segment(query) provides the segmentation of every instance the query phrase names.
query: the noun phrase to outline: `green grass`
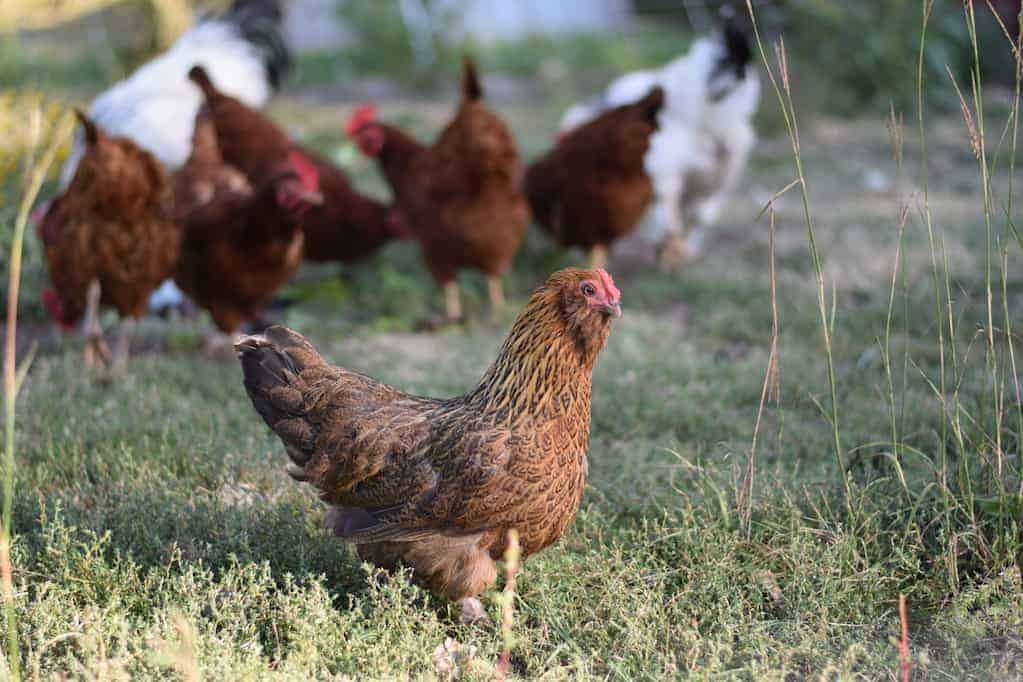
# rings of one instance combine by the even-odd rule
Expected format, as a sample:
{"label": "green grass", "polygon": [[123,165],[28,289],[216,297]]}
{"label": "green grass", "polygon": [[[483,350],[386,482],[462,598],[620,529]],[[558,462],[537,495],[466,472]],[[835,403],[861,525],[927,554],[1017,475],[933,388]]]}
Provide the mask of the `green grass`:
{"label": "green grass", "polygon": [[[944,357],[939,351],[931,259],[921,203],[919,141],[907,134],[900,175],[881,118],[842,122],[800,118],[803,156],[831,324],[835,390],[853,514],[845,508],[843,474],[836,465],[820,314],[801,201],[793,191],[776,202],[780,396],[768,402],[760,429],[749,526],[737,503],[768,361],[771,327],[768,228],[757,203],[793,180],[789,140],[770,136],[759,145],[749,174],[709,241],[707,257],[678,274],[658,273],[636,245],[620,247],[611,264],[626,309],[595,372],[589,478],[580,513],[562,542],[526,562],[519,580],[512,675],[556,679],[894,677],[898,668],[898,596],[908,597],[912,663],[919,676],[940,679],[1016,679],[1023,671],[1022,511],[1002,489],[1020,489],[1020,437],[1007,338],[1000,330],[989,350],[983,188],[960,119],[927,119],[928,199],[948,263],[957,369],[953,375],[946,327]],[[28,240],[21,331],[42,345],[19,402],[14,561],[23,671],[43,677],[158,677],[198,669],[205,678],[442,677],[434,654],[450,636],[468,654],[461,664],[468,679],[491,679],[504,642],[499,631],[459,626],[455,610],[399,576],[382,580],[320,527],[324,511],[311,492],[286,476],[281,445],[260,422],[245,395],[236,363],[207,361],[197,352],[206,321],[146,322],[128,378],[108,385],[81,374],[78,343],[43,326],[37,293],[45,281],[37,243]],[[482,278],[463,277],[470,326],[431,335],[412,333],[415,321],[439,307],[439,295],[411,244],[394,244],[358,268],[306,267],[284,293],[298,301],[281,319],[311,337],[330,359],[415,393],[451,395],[470,387],[493,357],[515,311],[549,271],[583,258],[554,248],[532,230],[508,280],[512,309],[497,323],[488,322]],[[1020,249],[1001,224],[1009,183],[1004,162],[992,177],[993,231],[1007,251],[1006,282],[994,282],[991,303],[1018,327],[1023,301]],[[282,100],[271,110],[322,149],[334,149],[348,107]],[[554,103],[503,106],[528,157],[544,149],[557,113]],[[384,112],[427,134],[438,130],[450,101],[387,102]],[[890,323],[891,403],[883,348],[902,201],[910,202]],[[937,392],[943,356],[962,435],[950,434]],[[361,160],[351,170],[359,187],[382,194],[380,178]],[[863,175],[879,168],[892,179],[889,191],[868,189]],[[899,458],[892,457],[893,410]],[[497,620],[496,594],[484,600]],[[993,411],[994,388],[1006,399]],[[8,225],[11,200],[0,215]]]}

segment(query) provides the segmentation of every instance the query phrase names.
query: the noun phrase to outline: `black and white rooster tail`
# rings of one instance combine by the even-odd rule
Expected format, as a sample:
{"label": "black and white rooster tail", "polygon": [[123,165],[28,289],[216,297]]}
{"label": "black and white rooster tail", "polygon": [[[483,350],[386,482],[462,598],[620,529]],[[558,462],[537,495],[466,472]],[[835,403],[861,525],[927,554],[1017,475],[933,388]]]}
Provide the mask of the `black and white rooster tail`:
{"label": "black and white rooster tail", "polygon": [[746,21],[734,12],[725,17],[722,32],[722,37],[726,52],[727,61],[734,71],[735,77],[740,80],[744,78],[747,65],[751,62],[753,55],[750,32]]}
{"label": "black and white rooster tail", "polygon": [[292,58],[282,31],[284,15],[282,7],[282,0],[234,0],[231,6],[221,18],[238,26],[243,37],[257,49],[261,56],[266,72],[267,80],[274,90],[279,89],[281,82],[292,66]]}

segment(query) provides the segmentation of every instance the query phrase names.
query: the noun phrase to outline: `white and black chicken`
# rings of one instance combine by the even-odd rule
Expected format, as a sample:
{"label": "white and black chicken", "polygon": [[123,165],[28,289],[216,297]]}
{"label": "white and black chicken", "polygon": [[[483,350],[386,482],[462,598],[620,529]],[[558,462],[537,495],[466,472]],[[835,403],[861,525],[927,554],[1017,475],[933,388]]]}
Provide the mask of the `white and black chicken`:
{"label": "white and black chicken", "polygon": [[[218,89],[254,108],[261,108],[277,88],[292,62],[281,28],[283,14],[280,0],[235,0],[224,14],[202,17],[166,51],[143,65],[130,75],[96,97],[89,109],[89,118],[109,135],[127,137],[152,154],[172,172],[183,165],[190,155],[196,115],[203,100],[202,92],[188,77],[189,70],[196,65],[202,65]],[[180,305],[185,299],[169,279],[152,296],[149,307],[155,310]],[[84,141],[79,134],[61,171],[60,184],[62,189],[70,183],[84,150]]]}
{"label": "white and black chicken", "polygon": [[756,139],[752,121],[760,96],[759,76],[753,63],[750,36],[734,16],[726,17],[719,35],[697,39],[688,52],[658,69],[633,72],[618,78],[596,97],[567,109],[562,118],[559,130],[564,133],[594,118],[605,110],[637,101],[658,84],[664,89],[666,97],[659,118],[659,130],[652,138],[644,163],[655,187],[655,229],[660,242],[662,263],[671,266],[696,256],[701,251],[705,228],[716,220],[726,198],[738,183]]}

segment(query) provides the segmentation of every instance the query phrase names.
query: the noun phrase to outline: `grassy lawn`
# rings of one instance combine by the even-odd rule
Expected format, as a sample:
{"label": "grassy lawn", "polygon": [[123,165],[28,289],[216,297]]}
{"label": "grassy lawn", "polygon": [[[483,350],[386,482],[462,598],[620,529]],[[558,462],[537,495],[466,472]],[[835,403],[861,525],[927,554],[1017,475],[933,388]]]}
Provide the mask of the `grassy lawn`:
{"label": "grassy lawn", "polygon": [[[985,243],[982,184],[960,119],[928,123],[928,199],[941,262],[948,261],[950,309],[937,314],[920,171],[921,150],[910,125],[900,174],[882,118],[804,121],[802,145],[832,329],[840,437],[850,500],[834,452],[826,358],[802,204],[795,189],[775,203],[779,370],[760,422],[748,522],[739,501],[771,347],[770,230],[759,206],[794,178],[788,140],[772,136],[760,143],[742,188],[709,240],[706,258],[674,275],[655,271],[650,250],[637,239],[620,246],[609,267],[623,293],[624,313],[595,372],[589,481],[579,514],[563,541],[527,562],[519,578],[512,673],[520,677],[644,679],[670,677],[894,677],[898,670],[898,596],[908,599],[912,665],[928,679],[1017,679],[1023,672],[1023,598],[1019,507],[1005,506],[1020,486],[1019,409],[1005,324],[1022,325],[1023,285],[1019,244],[1002,234],[1008,175],[996,172],[992,290],[995,370],[987,371]],[[456,611],[399,576],[383,581],[321,528],[322,505],[284,473],[285,454],[249,405],[236,363],[206,360],[198,350],[207,321],[146,322],[128,378],[109,386],[81,373],[78,341],[47,328],[37,301],[43,278],[37,244],[30,239],[23,311],[25,339],[41,343],[19,405],[14,561],[23,670],[49,676],[122,678],[200,672],[206,678],[444,678],[453,666],[471,679],[490,679],[503,643],[499,631],[458,626]],[[471,325],[433,335],[412,333],[415,321],[439,306],[439,294],[410,244],[394,244],[363,266],[306,268],[284,294],[297,302],[279,318],[313,339],[330,359],[414,393],[449,395],[468,389],[486,368],[524,297],[553,269],[582,262],[582,254],[558,251],[533,230],[508,282],[510,308],[499,322],[487,321],[482,277],[463,277]],[[344,151],[338,136],[351,105],[290,97],[270,107],[296,134],[347,160],[356,183],[370,193],[386,194],[371,165]],[[528,159],[545,148],[558,113],[549,104],[497,103],[513,125]],[[381,112],[429,136],[443,123],[450,101],[385,101]],[[890,314],[891,391],[883,353],[895,263],[900,269]],[[9,219],[16,182],[8,181],[2,217]],[[900,210],[910,205],[898,262]],[[495,619],[500,609],[491,593],[484,600]]]}

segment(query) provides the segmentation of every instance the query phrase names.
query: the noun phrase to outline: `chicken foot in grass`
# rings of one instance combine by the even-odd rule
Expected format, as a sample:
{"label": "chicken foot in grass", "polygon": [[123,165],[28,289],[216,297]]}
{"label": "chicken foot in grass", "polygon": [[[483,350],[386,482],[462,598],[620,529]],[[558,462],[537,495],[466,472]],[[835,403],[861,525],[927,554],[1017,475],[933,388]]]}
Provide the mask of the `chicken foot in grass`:
{"label": "chicken foot in grass", "polygon": [[83,331],[85,338],[85,345],[83,351],[83,363],[88,371],[106,368],[111,361],[111,352],[104,339],[99,319],[99,307],[101,296],[101,288],[100,283],[96,278],[89,282],[86,297],[86,307],[83,325]]}
{"label": "chicken foot in grass", "polygon": [[387,570],[410,566],[414,578],[435,593],[459,605],[461,622],[479,622],[487,617],[478,596],[497,582],[497,562],[505,556],[510,528],[518,530],[523,559],[559,540],[577,512],[585,484],[590,426],[591,372],[609,334],[612,320],[620,315],[620,293],[606,271],[567,269],[553,274],[527,301],[496,358],[477,385],[461,396],[441,399],[409,395],[356,372],[329,364],[302,335],[282,327],[271,327],[262,334],[242,338],[235,347],[243,369],[244,385],[255,409],[284,444],[289,476],[313,487],[328,506],[327,524],[339,538],[355,545],[361,559]]}

